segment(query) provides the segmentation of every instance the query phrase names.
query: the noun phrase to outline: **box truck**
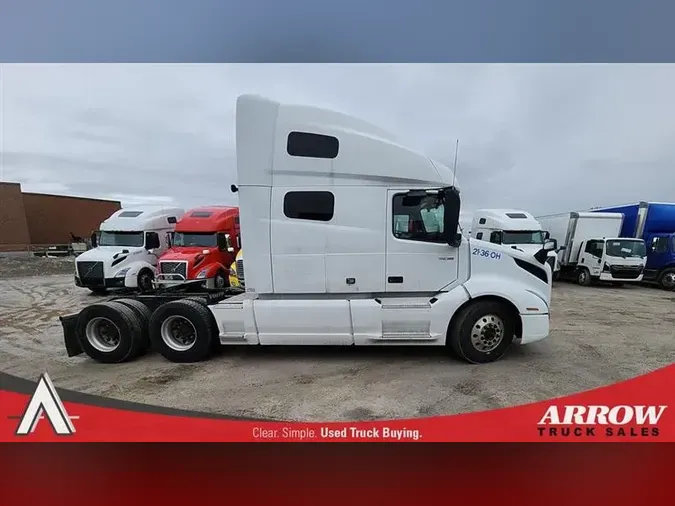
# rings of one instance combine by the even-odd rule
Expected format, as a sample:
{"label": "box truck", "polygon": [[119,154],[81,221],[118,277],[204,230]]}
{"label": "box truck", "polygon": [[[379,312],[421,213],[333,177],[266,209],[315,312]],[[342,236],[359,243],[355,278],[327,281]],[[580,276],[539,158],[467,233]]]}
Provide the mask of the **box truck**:
{"label": "box truck", "polygon": [[551,238],[556,240],[558,249],[556,270],[561,278],[572,279],[582,286],[588,286],[594,281],[611,282],[617,284],[642,281],[646,258],[646,252],[644,240],[619,237],[623,221],[623,215],[618,213],[570,212],[555,215],[541,216],[536,218],[549,233]]}
{"label": "box truck", "polygon": [[103,294],[110,288],[129,288],[144,292],[153,290],[153,281],[157,273],[156,268],[159,256],[170,246],[170,235],[184,211],[179,208],[155,206],[121,208],[100,224],[99,230],[91,235],[92,248],[78,255],[75,264],[75,284],[80,287],[84,287],[98,294]]}
{"label": "box truck", "polygon": [[644,240],[647,251],[647,257],[643,280],[652,283],[656,283],[664,289],[669,290],[675,290],[675,203],[643,202],[604,208],[592,209],[592,212],[615,212],[624,214],[623,226],[619,235],[626,238],[639,238]]}
{"label": "box truck", "polygon": [[84,353],[101,362],[122,362],[138,356],[150,346],[171,362],[194,362],[208,358],[215,345],[261,345],[446,346],[458,357],[473,364],[499,360],[514,343],[529,344],[545,339],[549,334],[550,276],[545,247],[534,256],[505,246],[464,237],[459,231],[460,195],[451,169],[409,148],[385,130],[357,118],[321,108],[282,104],[256,95],[242,95],[236,103],[236,156],[242,245],[246,245],[246,291],[230,298],[215,291],[199,295],[161,293],[94,304],[61,319],[68,356]]}
{"label": "box truck", "polygon": [[216,206],[208,206],[189,210],[177,223],[171,241],[171,246],[159,259],[155,286],[163,288],[194,280],[201,280],[208,288],[224,288],[230,285],[229,278],[230,266],[239,250],[240,233],[239,212],[238,207]]}

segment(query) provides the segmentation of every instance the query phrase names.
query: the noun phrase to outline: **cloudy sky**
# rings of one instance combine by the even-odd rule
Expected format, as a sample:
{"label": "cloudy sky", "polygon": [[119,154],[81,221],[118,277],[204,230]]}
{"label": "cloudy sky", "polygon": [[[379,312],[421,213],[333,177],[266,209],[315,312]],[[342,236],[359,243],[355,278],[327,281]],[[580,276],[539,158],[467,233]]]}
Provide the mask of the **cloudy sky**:
{"label": "cloudy sky", "polygon": [[196,65],[6,65],[0,68],[0,180],[20,182],[27,191],[121,199],[123,204],[172,202],[187,207],[205,204],[237,203],[228,186],[236,181],[234,138],[234,108],[237,95],[250,92],[281,100],[329,107],[361,117],[393,131],[409,143],[452,166],[456,138],[460,138],[458,176],[466,211],[482,207],[518,207],[537,214],[566,211],[640,200],[675,200],[675,65],[471,65],[449,64],[350,65],[238,64]]}

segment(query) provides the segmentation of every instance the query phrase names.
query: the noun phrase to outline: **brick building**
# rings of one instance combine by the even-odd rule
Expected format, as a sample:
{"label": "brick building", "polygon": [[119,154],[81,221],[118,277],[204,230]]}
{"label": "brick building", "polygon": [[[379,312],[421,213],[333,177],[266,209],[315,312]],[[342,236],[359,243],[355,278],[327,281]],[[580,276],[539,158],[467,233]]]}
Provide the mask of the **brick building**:
{"label": "brick building", "polygon": [[20,184],[16,183],[0,182],[0,251],[26,251],[33,247],[71,243],[71,232],[76,236],[88,239],[92,231],[96,230],[102,221],[121,208],[121,203],[116,201],[22,192]]}

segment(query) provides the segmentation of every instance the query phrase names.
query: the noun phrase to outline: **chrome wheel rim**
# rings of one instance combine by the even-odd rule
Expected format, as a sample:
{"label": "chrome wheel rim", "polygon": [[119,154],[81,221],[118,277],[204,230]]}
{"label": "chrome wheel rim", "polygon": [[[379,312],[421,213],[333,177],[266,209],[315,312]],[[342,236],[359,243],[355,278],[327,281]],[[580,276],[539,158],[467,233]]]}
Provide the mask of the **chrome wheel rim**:
{"label": "chrome wheel rim", "polygon": [[503,321],[499,316],[492,314],[488,314],[478,319],[473,326],[471,332],[471,342],[475,349],[484,353],[489,353],[495,350],[501,344],[504,339],[505,331],[505,325]]}
{"label": "chrome wheel rim", "polygon": [[170,348],[175,351],[182,352],[186,351],[193,347],[197,338],[197,332],[195,327],[190,320],[182,316],[177,315],[173,315],[164,320],[161,325],[160,332],[163,342]]}
{"label": "chrome wheel rim", "polygon": [[675,285],[675,272],[669,272],[663,276],[662,281],[663,286],[669,289],[672,289]]}
{"label": "chrome wheel rim", "polygon": [[98,351],[105,353],[109,353],[115,350],[120,345],[121,339],[121,333],[119,328],[109,319],[102,317],[98,317],[90,319],[85,328],[85,335],[87,340],[92,347]]}

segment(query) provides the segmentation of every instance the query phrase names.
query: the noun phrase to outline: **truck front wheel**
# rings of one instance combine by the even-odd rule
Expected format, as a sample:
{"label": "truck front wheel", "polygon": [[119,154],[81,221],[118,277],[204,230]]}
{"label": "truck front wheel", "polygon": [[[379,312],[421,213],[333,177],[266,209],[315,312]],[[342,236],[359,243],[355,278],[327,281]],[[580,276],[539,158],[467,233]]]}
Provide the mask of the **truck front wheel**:
{"label": "truck front wheel", "polygon": [[450,327],[447,338],[449,346],[458,357],[468,362],[476,364],[493,362],[501,358],[512,345],[515,334],[515,317],[513,311],[502,303],[492,300],[475,302],[464,308],[456,317]]}
{"label": "truck front wheel", "polygon": [[583,268],[582,268],[578,271],[577,275],[577,279],[576,277],[577,283],[581,286],[589,286],[591,283],[591,278],[590,273],[587,269]]}
{"label": "truck front wheel", "polygon": [[217,289],[223,289],[228,287],[229,285],[229,279],[225,272],[223,270],[219,270],[216,274],[215,278],[214,279],[214,287]]}
{"label": "truck front wheel", "polygon": [[659,286],[666,290],[675,290],[675,268],[667,268],[660,274],[658,280]]}

